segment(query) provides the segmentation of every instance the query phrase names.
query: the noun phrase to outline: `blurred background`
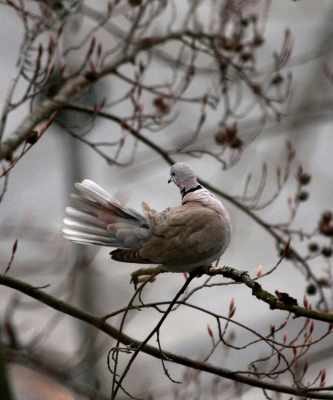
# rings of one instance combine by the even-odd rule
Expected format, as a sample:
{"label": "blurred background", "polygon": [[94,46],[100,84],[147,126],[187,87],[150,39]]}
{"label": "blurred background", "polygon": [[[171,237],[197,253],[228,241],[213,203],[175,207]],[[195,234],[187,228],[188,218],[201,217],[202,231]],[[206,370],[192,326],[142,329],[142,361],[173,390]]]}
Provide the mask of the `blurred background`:
{"label": "blurred background", "polygon": [[[209,183],[230,213],[234,231],[231,243],[219,264],[246,271],[254,278],[260,265],[264,274],[277,264],[287,238],[300,259],[289,254],[274,272],[261,280],[264,290],[286,292],[302,305],[305,293],[314,309],[332,311],[332,234],[329,213],[323,218],[323,212],[332,210],[332,100],[333,96],[332,27],[333,5],[331,1],[304,0],[300,1],[121,1],[108,4],[103,1],[1,1],[0,47],[1,63],[0,97],[2,106],[2,161],[4,168],[14,167],[1,178],[0,231],[0,258],[1,274],[7,269],[15,240],[18,244],[8,275],[44,289],[48,293],[97,316],[102,316],[126,307],[134,292],[129,276],[137,267],[132,264],[118,264],[109,258],[110,249],[70,243],[61,237],[65,207],[69,205],[68,194],[75,192],[74,183],[86,179],[92,179],[119,200],[140,212],[142,200],[157,210],[180,205],[180,195],[176,186],[167,185],[171,163],[180,161],[188,163],[203,182]],[[110,399],[112,377],[107,365],[107,356],[116,341],[84,323],[63,315],[5,286],[0,286],[0,311],[1,341],[6,357],[13,399]],[[234,300],[237,311],[233,319],[243,325],[228,325],[225,338],[234,348],[221,344],[208,359],[210,363],[235,371],[246,371],[251,363],[271,353],[261,342],[246,346],[257,338],[249,329],[268,335],[271,325],[280,326],[288,316],[287,312],[269,310],[267,304],[258,301],[244,285],[236,285],[216,276],[206,284],[207,276],[193,281],[191,289],[204,285],[189,298],[189,303],[228,317],[230,301]],[[167,367],[173,379],[184,384],[171,383],[157,359],[141,354],[131,368],[123,385],[134,397],[149,399],[250,399],[266,398],[261,390],[168,363]],[[160,333],[162,349],[203,361],[212,351],[212,340],[207,329],[208,323],[217,342],[218,330],[215,317],[181,306],[169,315]],[[319,340],[327,329],[327,324],[317,322],[313,336],[320,341],[293,367],[301,369],[306,361],[311,365],[305,382],[314,381],[322,367],[332,372],[330,359],[333,355],[330,337]],[[171,300],[184,282],[183,274],[159,275],[155,282],[145,287],[142,298],[145,304]],[[123,332],[142,341],[162,316],[153,307],[140,311],[130,311]],[[45,105],[79,76],[85,76],[81,88],[76,87],[43,114]],[[54,109],[58,109],[56,119],[34,145],[25,141],[26,134],[33,130],[40,131]],[[278,334],[297,337],[305,322],[300,318],[289,322]],[[124,369],[130,356],[121,353],[118,369]],[[292,385],[291,376],[281,374],[276,382]],[[122,318],[121,313],[108,321],[118,328]],[[117,398],[129,398],[125,393],[119,393]],[[269,359],[263,368],[269,368]]]}

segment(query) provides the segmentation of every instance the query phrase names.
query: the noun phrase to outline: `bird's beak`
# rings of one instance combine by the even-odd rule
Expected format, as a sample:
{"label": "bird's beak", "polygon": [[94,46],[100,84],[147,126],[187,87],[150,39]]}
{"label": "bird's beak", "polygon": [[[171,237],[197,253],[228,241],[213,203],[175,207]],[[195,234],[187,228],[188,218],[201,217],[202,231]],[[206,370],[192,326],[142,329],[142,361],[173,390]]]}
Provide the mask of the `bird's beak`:
{"label": "bird's beak", "polygon": [[170,177],[169,181],[168,179],[168,184],[172,182],[173,182],[172,177]]}

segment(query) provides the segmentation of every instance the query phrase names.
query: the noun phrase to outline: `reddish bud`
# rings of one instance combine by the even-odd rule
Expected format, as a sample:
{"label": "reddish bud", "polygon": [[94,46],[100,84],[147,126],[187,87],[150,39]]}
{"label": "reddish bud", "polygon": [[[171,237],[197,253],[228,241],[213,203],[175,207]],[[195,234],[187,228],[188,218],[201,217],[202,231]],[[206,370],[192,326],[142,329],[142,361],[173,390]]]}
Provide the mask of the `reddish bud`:
{"label": "reddish bud", "polygon": [[333,236],[333,226],[329,223],[328,223],[321,221],[319,225],[319,229],[322,234],[329,237]]}
{"label": "reddish bud", "polygon": [[256,276],[257,274],[257,277],[260,277],[262,273],[262,266],[261,264],[258,268],[257,272]]}
{"label": "reddish bud", "polygon": [[331,286],[330,283],[327,278],[319,278],[317,282],[319,286],[324,287],[329,287]]}
{"label": "reddish bud", "polygon": [[323,212],[322,215],[322,219],[323,221],[328,223],[329,222],[332,220],[332,213],[331,211],[327,211],[327,210]]}
{"label": "reddish bud", "polygon": [[297,199],[300,201],[306,201],[309,197],[309,193],[305,191],[302,191],[298,194]]}
{"label": "reddish bud", "polygon": [[242,148],[243,144],[242,140],[237,137],[238,129],[237,123],[235,121],[235,123],[231,125],[227,125],[219,132],[215,135],[215,140],[218,144],[223,145],[229,146],[234,149],[237,148]]}
{"label": "reddish bud", "polygon": [[234,298],[232,298],[232,299],[229,306],[229,318],[232,318],[234,316],[236,309],[235,305],[234,304]]}
{"label": "reddish bud", "polygon": [[97,49],[97,56],[100,57],[102,53],[102,47],[101,43],[99,43]]}
{"label": "reddish bud", "polygon": [[159,115],[163,115],[169,112],[169,106],[165,103],[164,98],[160,96],[154,99],[153,104],[156,108],[157,112]]}
{"label": "reddish bud", "polygon": [[276,326],[272,325],[270,327],[270,333],[273,338],[275,338],[275,327]]}
{"label": "reddish bud", "polygon": [[291,238],[289,238],[285,244],[284,251],[285,255],[288,251],[290,246]]}
{"label": "reddish bud", "polygon": [[254,60],[254,56],[252,52],[243,52],[240,56],[242,61],[245,63],[245,62],[252,61]]}
{"label": "reddish bud", "polygon": [[308,300],[306,294],[304,294],[303,301],[304,307],[307,308],[308,308]]}
{"label": "reddish bud", "polygon": [[43,52],[43,46],[41,42],[38,47],[38,58],[40,58],[42,56]]}
{"label": "reddish bud", "polygon": [[207,328],[209,335],[212,339],[214,339],[213,332],[211,328],[210,324],[207,324]]}
{"label": "reddish bud", "polygon": [[13,256],[14,255],[17,249],[18,245],[18,239],[16,239],[13,245],[12,252]]}
{"label": "reddish bud", "polygon": [[28,143],[32,145],[36,143],[38,140],[38,131],[32,130],[34,131],[30,131],[26,136],[26,143]]}
{"label": "reddish bud", "polygon": [[67,66],[65,63],[61,65],[59,72],[59,76],[61,76],[64,72]]}
{"label": "reddish bud", "polygon": [[326,373],[326,369],[323,369],[321,374],[321,378],[320,387],[323,387],[325,385]]}
{"label": "reddish bud", "polygon": [[51,116],[48,121],[44,124],[42,126],[39,133],[40,137],[42,136],[48,127],[52,124],[56,117],[57,113],[57,111],[55,111]]}
{"label": "reddish bud", "polygon": [[229,309],[229,313],[234,307],[234,298],[232,298],[230,302]]}
{"label": "reddish bud", "polygon": [[310,243],[308,246],[309,251],[311,252],[315,252],[319,250],[319,247],[317,243]]}
{"label": "reddish bud", "polygon": [[96,38],[94,37],[92,37],[90,44],[90,46],[86,55],[86,59],[89,59],[94,50],[96,43]]}
{"label": "reddish bud", "polygon": [[219,47],[223,47],[225,50],[230,51],[232,50],[234,45],[234,41],[231,39],[227,38],[223,36],[219,39],[218,44]]}
{"label": "reddish bud", "polygon": [[304,172],[302,167],[301,164],[297,172],[296,177],[296,178],[301,185],[306,185],[310,183],[311,179],[311,175],[307,173]]}
{"label": "reddish bud", "polygon": [[48,52],[51,56],[53,53],[55,48],[55,44],[54,40],[52,36],[50,36],[48,47]]}
{"label": "reddish bud", "polygon": [[308,360],[307,360],[304,365],[303,370],[303,375],[305,375],[308,369]]}
{"label": "reddish bud", "polygon": [[230,147],[234,149],[235,149],[243,147],[243,143],[240,139],[236,138],[230,141]]}
{"label": "reddish bud", "polygon": [[262,45],[264,42],[264,38],[262,36],[258,35],[256,35],[253,40],[253,45],[254,47],[258,47]]}

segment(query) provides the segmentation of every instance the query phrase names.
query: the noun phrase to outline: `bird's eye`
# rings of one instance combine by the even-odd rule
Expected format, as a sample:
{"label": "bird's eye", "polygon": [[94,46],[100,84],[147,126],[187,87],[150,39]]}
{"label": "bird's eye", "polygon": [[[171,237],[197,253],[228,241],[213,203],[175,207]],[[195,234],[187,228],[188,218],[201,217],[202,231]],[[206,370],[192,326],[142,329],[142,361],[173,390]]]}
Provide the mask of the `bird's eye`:
{"label": "bird's eye", "polygon": [[175,176],[175,173],[173,171],[172,176]]}

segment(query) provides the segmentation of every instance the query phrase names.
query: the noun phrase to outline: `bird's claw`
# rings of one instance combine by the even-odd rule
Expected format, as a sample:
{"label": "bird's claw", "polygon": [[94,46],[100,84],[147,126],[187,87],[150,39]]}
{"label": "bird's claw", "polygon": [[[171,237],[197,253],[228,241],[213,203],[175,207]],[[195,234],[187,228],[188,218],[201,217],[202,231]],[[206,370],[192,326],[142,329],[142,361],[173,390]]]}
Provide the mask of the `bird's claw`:
{"label": "bird's claw", "polygon": [[139,283],[147,281],[154,282],[155,278],[159,273],[166,272],[161,265],[160,265],[156,267],[146,268],[141,268],[131,273],[131,283],[135,284],[134,285],[135,290],[136,289],[138,284]]}

